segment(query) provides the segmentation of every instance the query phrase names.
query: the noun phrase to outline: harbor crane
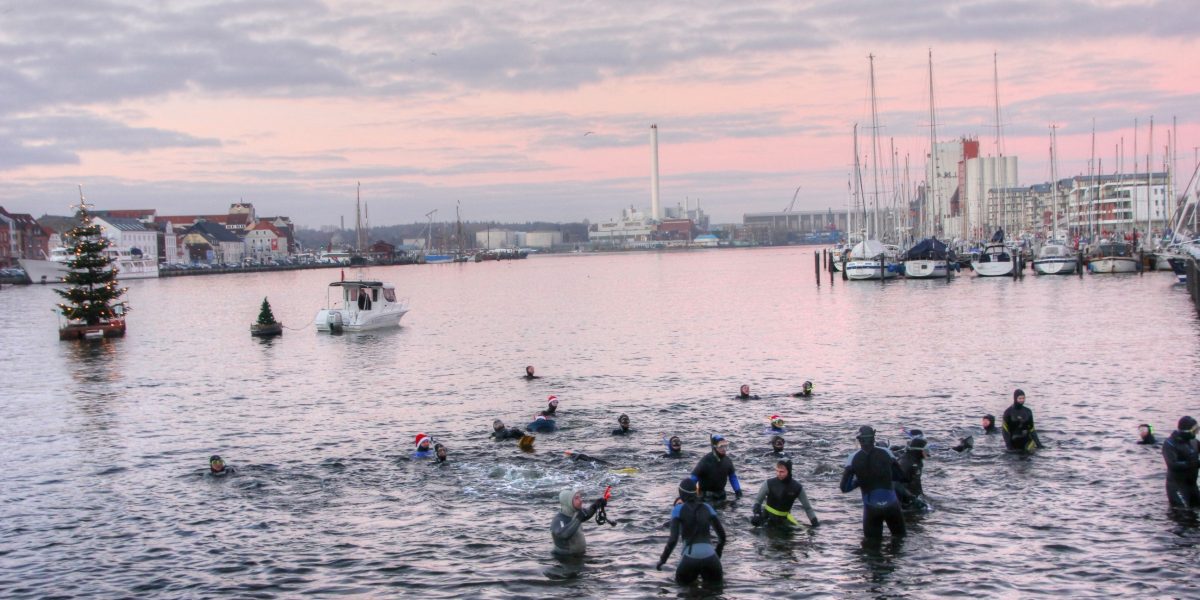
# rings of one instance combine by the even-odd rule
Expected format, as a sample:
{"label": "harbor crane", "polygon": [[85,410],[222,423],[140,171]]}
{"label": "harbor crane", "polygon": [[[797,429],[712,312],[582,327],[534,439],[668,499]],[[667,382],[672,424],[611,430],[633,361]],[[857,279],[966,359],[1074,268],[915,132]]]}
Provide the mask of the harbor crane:
{"label": "harbor crane", "polygon": [[790,203],[786,209],[782,212],[792,212],[800,190],[802,186],[797,186]]}

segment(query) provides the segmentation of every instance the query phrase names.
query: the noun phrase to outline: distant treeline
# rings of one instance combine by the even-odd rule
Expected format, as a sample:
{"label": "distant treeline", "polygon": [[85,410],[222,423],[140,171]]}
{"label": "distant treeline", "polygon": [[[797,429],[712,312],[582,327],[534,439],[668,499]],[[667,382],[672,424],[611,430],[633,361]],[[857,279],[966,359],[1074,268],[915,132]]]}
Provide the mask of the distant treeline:
{"label": "distant treeline", "polygon": [[[412,223],[369,228],[366,237],[368,245],[380,241],[396,245],[402,244],[405,239],[425,239],[428,231],[433,248],[454,249],[459,248],[458,223],[435,223],[430,227],[428,223]],[[540,231],[562,231],[564,244],[587,241],[588,222],[557,223],[543,222],[510,223],[490,222],[465,222],[461,224],[463,249],[476,248],[476,233],[491,230],[495,231],[502,230],[527,232]],[[310,229],[299,227],[295,230],[295,237],[304,248],[314,249],[353,243],[356,234],[353,229],[340,230],[335,228]]]}

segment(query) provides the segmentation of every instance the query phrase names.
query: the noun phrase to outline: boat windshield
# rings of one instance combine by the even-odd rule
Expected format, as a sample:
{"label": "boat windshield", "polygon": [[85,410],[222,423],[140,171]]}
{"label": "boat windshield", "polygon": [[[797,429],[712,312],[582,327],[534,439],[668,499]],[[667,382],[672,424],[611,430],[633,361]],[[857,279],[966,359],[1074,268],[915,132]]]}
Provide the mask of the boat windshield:
{"label": "boat windshield", "polygon": [[395,290],[391,288],[384,288],[383,293],[385,301],[393,303],[396,302]]}
{"label": "boat windshield", "polygon": [[1040,257],[1045,258],[1053,258],[1066,256],[1065,248],[1057,245],[1047,245],[1042,248],[1040,252]]}
{"label": "boat windshield", "polygon": [[1128,245],[1124,244],[1100,244],[1100,253],[1102,256],[1125,257],[1132,256]]}

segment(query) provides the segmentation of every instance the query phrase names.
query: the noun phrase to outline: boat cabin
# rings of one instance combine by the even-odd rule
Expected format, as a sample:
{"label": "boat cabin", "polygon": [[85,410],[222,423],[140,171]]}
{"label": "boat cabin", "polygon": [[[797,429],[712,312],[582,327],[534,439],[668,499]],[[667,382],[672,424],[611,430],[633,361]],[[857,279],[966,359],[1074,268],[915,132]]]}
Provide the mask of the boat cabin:
{"label": "boat cabin", "polygon": [[978,263],[1001,262],[1011,262],[1012,258],[1007,246],[1001,243],[991,243],[986,246],[984,250],[980,255],[978,259]]}
{"label": "boat cabin", "polygon": [[377,281],[339,281],[330,284],[330,288],[338,287],[342,289],[342,307],[347,310],[370,311],[382,307],[384,303],[396,304],[396,296],[394,287]]}

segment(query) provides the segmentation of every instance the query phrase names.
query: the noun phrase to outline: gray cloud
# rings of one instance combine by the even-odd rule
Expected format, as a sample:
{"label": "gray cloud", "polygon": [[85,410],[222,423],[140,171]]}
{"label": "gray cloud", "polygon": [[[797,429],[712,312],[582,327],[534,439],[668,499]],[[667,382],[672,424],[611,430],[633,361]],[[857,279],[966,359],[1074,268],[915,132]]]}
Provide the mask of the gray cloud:
{"label": "gray cloud", "polygon": [[218,141],[155,128],[132,127],[116,121],[82,113],[32,117],[0,118],[0,139],[6,140],[0,154],[0,171],[36,164],[74,164],[79,162],[78,152],[90,150],[107,150],[128,153],[162,148],[218,146]]}

